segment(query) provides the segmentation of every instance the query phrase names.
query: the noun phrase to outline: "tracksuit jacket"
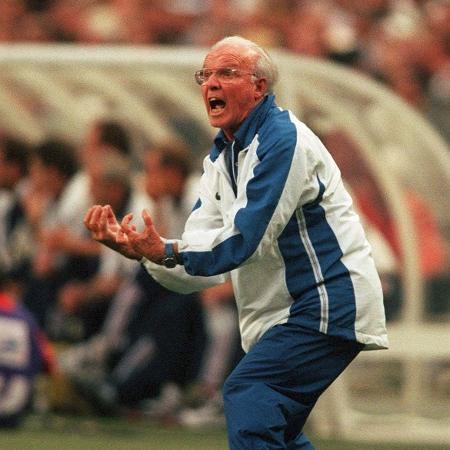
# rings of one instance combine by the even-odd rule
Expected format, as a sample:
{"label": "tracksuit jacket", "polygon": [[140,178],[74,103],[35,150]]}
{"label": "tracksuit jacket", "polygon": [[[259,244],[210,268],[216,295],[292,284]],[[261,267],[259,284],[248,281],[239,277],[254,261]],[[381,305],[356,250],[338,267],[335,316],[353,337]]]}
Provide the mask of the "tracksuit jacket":
{"label": "tracksuit jacket", "polygon": [[289,322],[330,335],[360,342],[368,349],[387,348],[388,344],[381,286],[368,243],[358,216],[353,210],[351,198],[344,187],[338,167],[317,136],[291,112],[277,107],[274,95],[268,95],[248,116],[237,131],[233,142],[227,142],[222,131],[217,134],[211,153],[204,159],[204,172],[200,180],[199,198],[186,224],[184,232],[178,243],[182,264],[173,269],[167,269],[143,258],[142,263],[154,278],[169,289],[186,293],[222,282],[231,275],[238,309],[243,348],[246,352],[269,329],[277,324]]}

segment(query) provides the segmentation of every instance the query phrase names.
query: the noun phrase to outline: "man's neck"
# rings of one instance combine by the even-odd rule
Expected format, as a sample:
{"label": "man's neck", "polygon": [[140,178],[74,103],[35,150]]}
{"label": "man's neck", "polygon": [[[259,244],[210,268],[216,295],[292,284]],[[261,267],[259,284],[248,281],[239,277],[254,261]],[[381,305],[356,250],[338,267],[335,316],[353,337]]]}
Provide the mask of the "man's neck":
{"label": "man's neck", "polygon": [[231,142],[233,142],[235,138],[233,132],[227,130],[223,130],[226,141]]}

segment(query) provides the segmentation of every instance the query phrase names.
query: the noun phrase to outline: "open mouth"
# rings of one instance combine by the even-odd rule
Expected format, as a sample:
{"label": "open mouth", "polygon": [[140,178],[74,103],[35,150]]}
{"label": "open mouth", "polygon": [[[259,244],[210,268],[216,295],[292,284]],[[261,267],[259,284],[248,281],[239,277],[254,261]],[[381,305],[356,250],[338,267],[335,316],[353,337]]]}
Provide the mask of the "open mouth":
{"label": "open mouth", "polygon": [[210,109],[212,112],[216,112],[224,109],[226,104],[224,100],[215,97],[211,97],[209,100]]}

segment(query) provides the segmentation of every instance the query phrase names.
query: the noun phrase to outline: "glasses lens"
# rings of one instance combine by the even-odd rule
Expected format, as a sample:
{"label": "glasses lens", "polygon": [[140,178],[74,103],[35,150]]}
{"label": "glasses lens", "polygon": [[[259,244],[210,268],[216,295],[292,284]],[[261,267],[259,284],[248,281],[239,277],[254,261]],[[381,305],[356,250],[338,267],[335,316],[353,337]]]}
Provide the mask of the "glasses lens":
{"label": "glasses lens", "polygon": [[195,78],[196,82],[200,85],[204,83],[205,82],[204,71],[203,70],[199,70],[194,73]]}
{"label": "glasses lens", "polygon": [[208,81],[209,78],[214,74],[220,81],[224,82],[228,82],[236,78],[241,73],[237,69],[227,68],[221,68],[216,70],[212,69],[201,69],[195,72],[195,78],[196,82],[200,85]]}
{"label": "glasses lens", "polygon": [[231,80],[236,77],[237,73],[238,72],[234,69],[227,68],[217,69],[217,77],[222,81],[227,81]]}

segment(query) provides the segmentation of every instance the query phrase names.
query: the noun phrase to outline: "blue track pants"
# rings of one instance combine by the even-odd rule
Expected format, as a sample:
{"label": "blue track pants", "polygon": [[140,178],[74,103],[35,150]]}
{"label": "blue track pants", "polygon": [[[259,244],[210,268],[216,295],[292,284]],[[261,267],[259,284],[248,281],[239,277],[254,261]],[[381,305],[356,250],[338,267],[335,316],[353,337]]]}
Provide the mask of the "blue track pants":
{"label": "blue track pants", "polygon": [[327,387],[335,380],[362,349],[362,344],[325,335],[288,322],[274,327],[267,332],[263,336],[243,358],[224,383],[224,400],[230,450],[242,450],[315,449],[302,432],[305,422],[317,400]]}

